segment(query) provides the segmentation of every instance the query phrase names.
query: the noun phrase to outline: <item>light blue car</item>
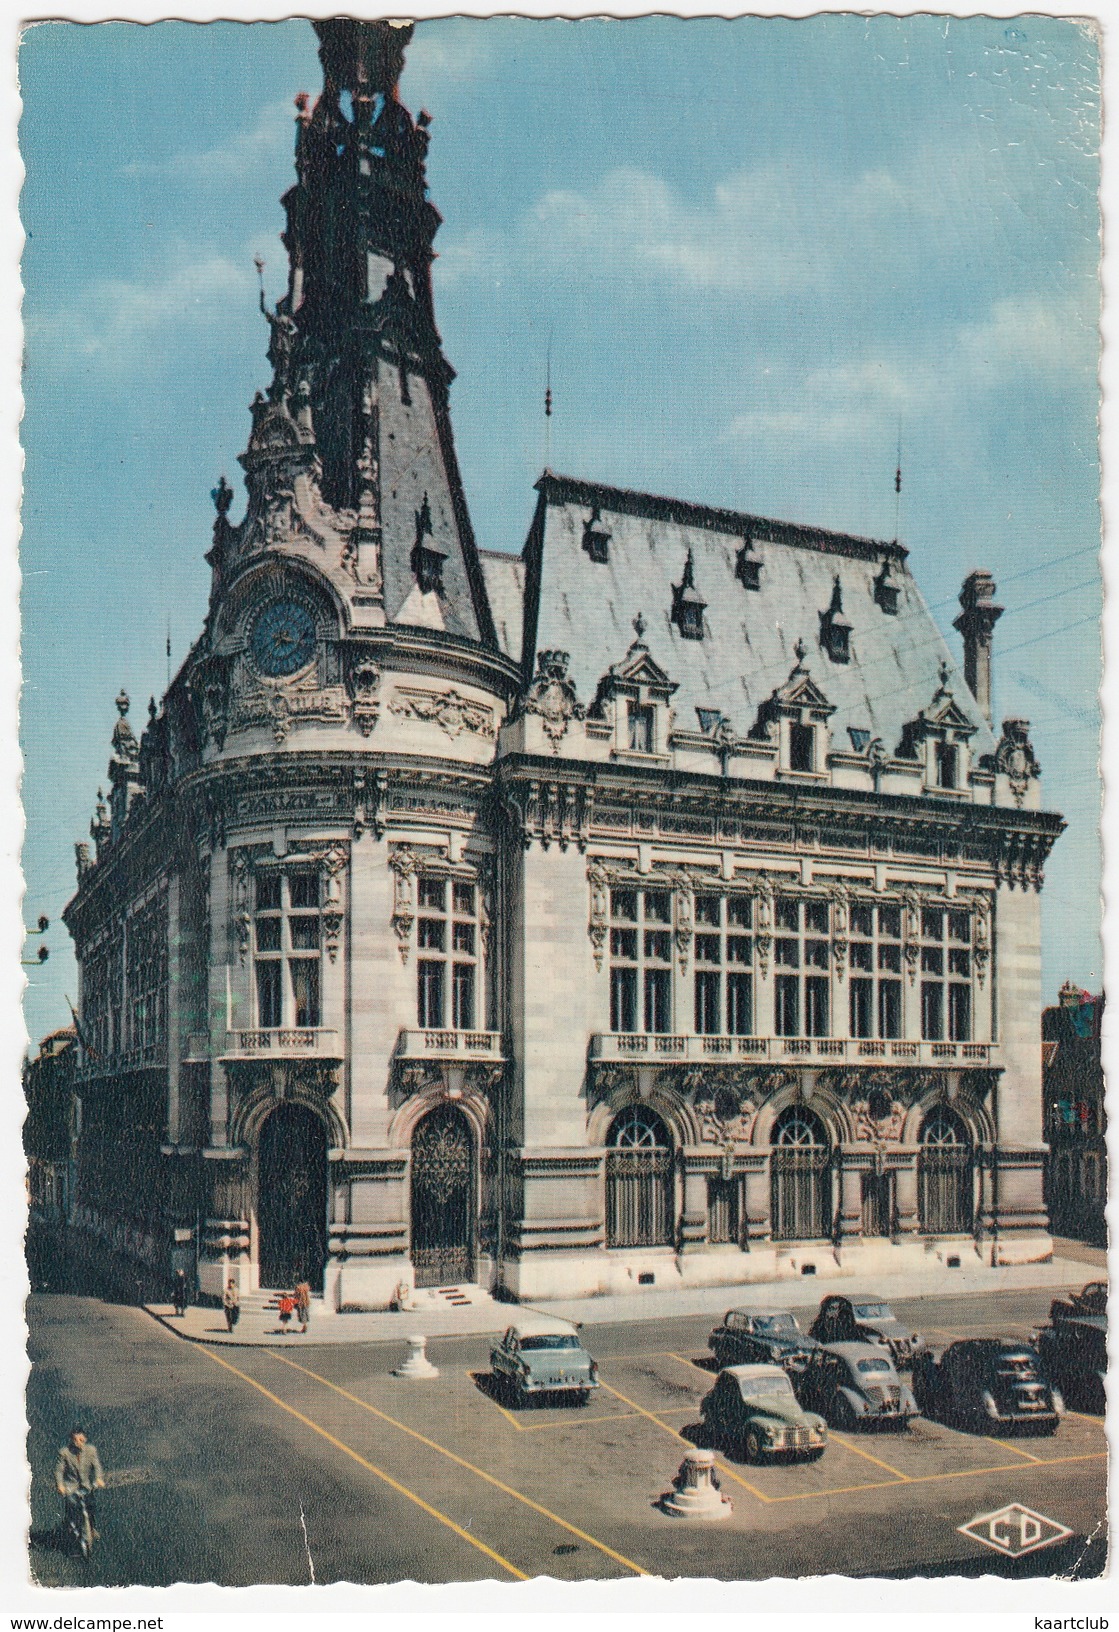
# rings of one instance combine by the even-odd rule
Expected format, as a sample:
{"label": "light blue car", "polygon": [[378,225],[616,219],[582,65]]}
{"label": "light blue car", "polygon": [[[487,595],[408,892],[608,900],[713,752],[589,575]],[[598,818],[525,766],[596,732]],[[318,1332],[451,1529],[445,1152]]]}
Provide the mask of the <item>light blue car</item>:
{"label": "light blue car", "polygon": [[586,1404],[591,1392],[599,1387],[596,1363],[581,1345],[576,1327],[567,1322],[540,1316],[527,1316],[508,1328],[499,1344],[491,1350],[491,1369],[494,1386],[500,1392],[522,1404],[530,1399],[552,1394],[573,1395],[579,1404]]}

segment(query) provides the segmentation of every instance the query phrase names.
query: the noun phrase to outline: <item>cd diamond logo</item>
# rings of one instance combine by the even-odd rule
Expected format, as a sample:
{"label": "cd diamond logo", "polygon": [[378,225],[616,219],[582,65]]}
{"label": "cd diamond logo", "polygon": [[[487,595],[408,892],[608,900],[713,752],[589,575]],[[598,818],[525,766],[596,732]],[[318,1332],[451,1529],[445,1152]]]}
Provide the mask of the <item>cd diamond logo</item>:
{"label": "cd diamond logo", "polygon": [[957,1527],[960,1532],[1008,1557],[1015,1558],[1065,1539],[1073,1534],[1069,1528],[1015,1503],[993,1512],[977,1516],[964,1525]]}

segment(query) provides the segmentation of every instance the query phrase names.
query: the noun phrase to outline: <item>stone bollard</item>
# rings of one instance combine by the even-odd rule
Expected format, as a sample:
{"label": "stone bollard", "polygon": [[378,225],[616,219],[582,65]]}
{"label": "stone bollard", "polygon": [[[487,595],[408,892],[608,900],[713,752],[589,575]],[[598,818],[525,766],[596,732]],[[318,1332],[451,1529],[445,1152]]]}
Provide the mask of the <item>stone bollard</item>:
{"label": "stone bollard", "polygon": [[715,1453],[709,1450],[695,1449],[687,1452],[673,1483],[673,1489],[661,1498],[661,1506],[666,1513],[675,1517],[713,1521],[730,1517],[733,1505],[730,1499],[720,1494],[715,1478]]}
{"label": "stone bollard", "polygon": [[432,1379],[439,1377],[439,1371],[426,1357],[426,1337],[421,1335],[412,1335],[407,1338],[409,1352],[403,1364],[394,1370],[393,1375],[410,1380]]}

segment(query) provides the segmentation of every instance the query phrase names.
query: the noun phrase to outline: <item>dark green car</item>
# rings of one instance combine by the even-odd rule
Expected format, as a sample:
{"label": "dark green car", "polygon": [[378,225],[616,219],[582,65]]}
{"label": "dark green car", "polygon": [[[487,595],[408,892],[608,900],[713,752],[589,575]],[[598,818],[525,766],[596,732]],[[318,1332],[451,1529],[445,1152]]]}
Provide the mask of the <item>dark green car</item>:
{"label": "dark green car", "polygon": [[777,1365],[746,1364],[725,1368],[701,1404],[704,1425],[715,1442],[755,1463],[779,1459],[816,1461],[822,1456],[827,1443],[827,1428],[822,1416],[804,1410],[798,1402],[787,1374]]}

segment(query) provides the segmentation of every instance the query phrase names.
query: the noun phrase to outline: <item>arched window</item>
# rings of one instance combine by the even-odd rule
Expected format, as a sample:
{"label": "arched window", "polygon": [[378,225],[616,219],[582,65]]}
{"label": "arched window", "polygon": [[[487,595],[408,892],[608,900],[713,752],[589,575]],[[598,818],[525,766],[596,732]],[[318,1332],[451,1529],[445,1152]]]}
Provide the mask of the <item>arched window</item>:
{"label": "arched window", "polygon": [[961,1119],[945,1105],[939,1105],[926,1117],[921,1129],[918,1162],[918,1201],[920,1228],[926,1234],[963,1234],[972,1231],[974,1220],[974,1153],[970,1137]]}
{"label": "arched window", "polygon": [[632,1106],[621,1112],[612,1125],[607,1139],[606,1180],[606,1231],[608,1247],[671,1245],[673,1237],[674,1197],[671,1138],[661,1118],[644,1106]]}
{"label": "arched window", "polygon": [[824,1124],[815,1113],[799,1105],[791,1105],[779,1114],[773,1129],[771,1167],[771,1214],[773,1238],[781,1240],[813,1240],[827,1238],[831,1232],[831,1144]]}

